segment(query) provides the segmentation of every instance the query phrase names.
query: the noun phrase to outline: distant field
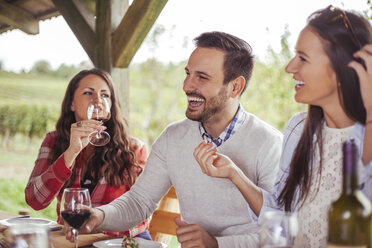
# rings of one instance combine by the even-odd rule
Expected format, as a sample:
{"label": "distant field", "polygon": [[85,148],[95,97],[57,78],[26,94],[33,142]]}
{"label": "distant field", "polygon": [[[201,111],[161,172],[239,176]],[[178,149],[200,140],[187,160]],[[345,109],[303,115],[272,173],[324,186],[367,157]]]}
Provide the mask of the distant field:
{"label": "distant field", "polygon": [[0,72],[0,103],[32,104],[47,105],[51,107],[55,107],[59,109],[60,104],[63,98],[64,93],[68,82],[62,79],[47,77],[35,76],[27,74],[17,74],[5,72]]}

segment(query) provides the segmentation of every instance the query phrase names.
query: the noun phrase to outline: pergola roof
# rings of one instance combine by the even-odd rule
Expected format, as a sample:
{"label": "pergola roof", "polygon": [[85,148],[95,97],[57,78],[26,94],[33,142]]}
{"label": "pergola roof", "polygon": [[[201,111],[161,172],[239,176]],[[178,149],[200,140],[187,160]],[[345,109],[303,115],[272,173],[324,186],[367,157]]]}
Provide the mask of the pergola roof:
{"label": "pergola roof", "polygon": [[26,33],[35,35],[39,33],[39,21],[62,15],[70,27],[95,66],[110,71],[112,67],[122,68],[126,69],[168,0],[134,0],[130,6],[128,6],[128,0],[0,0],[0,34],[13,29],[18,29]]}
{"label": "pergola roof", "polygon": [[53,17],[61,15],[51,0],[0,0],[0,34],[9,30],[18,29],[26,33],[31,34],[39,34],[39,21]]}

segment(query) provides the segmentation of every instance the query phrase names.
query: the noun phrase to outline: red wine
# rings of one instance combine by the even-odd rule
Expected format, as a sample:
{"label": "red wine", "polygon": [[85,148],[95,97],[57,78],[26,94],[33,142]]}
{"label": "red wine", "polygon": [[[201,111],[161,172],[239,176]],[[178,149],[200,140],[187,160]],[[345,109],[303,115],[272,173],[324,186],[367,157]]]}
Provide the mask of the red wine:
{"label": "red wine", "polygon": [[92,119],[99,121],[104,122],[108,120],[108,118],[98,117],[93,117]]}
{"label": "red wine", "polygon": [[78,229],[86,223],[89,218],[91,214],[89,210],[83,209],[81,210],[74,210],[76,211],[69,210],[65,210],[61,212],[61,215],[66,222],[71,226],[76,229]]}

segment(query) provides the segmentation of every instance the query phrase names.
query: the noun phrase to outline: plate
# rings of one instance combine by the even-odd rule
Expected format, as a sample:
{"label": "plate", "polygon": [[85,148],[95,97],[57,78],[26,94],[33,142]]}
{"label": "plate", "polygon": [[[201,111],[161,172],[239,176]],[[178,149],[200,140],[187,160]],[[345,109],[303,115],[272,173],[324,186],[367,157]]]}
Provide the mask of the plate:
{"label": "plate", "polygon": [[[95,242],[93,244],[94,247],[99,248],[121,248],[122,238],[116,238],[118,239],[113,239]],[[139,238],[134,239],[136,240],[139,245],[139,248],[167,248],[168,246],[166,244],[154,241],[147,240]]]}
{"label": "plate", "polygon": [[41,218],[8,218],[10,219],[6,219],[0,220],[0,224],[7,226],[10,226],[18,224],[29,224],[44,225],[48,225],[46,226],[53,225],[57,225],[58,223],[54,221]]}

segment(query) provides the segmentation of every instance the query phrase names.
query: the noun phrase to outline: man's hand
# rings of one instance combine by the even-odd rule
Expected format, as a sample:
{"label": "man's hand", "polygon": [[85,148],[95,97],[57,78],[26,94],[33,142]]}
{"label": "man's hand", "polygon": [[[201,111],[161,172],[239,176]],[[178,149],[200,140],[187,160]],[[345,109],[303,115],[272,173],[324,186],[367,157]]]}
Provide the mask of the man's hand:
{"label": "man's hand", "polygon": [[213,143],[207,143],[203,140],[195,149],[193,154],[201,169],[203,173],[209,176],[221,178],[227,178],[233,181],[234,179],[240,171],[239,167],[235,165],[235,163],[228,157],[222,154],[218,153],[216,148],[213,145]]}
{"label": "man's hand", "polygon": [[178,241],[181,245],[182,248],[196,247],[205,248],[218,248],[218,244],[216,238],[208,234],[203,228],[196,224],[189,224],[184,221],[180,220],[179,218],[175,218],[174,220],[178,227],[176,231],[176,236],[177,234]]}
{"label": "man's hand", "polygon": [[[79,234],[97,232],[99,232],[95,230],[103,221],[105,216],[103,211],[99,209],[92,208],[90,211],[91,215],[89,219],[85,225],[81,227],[80,231],[79,229]],[[74,242],[74,236],[72,232],[72,228],[65,222],[64,230],[66,239],[70,241],[70,242]]]}

